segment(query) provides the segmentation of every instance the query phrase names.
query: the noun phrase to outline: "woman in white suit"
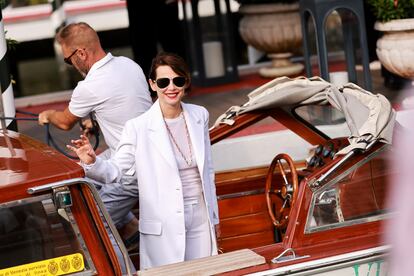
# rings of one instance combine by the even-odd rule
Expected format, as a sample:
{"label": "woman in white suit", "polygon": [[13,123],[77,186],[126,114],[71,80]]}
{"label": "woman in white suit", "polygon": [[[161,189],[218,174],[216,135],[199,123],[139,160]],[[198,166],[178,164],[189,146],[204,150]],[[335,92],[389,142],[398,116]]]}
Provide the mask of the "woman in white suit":
{"label": "woman in white suit", "polygon": [[190,84],[190,73],[183,59],[173,54],[163,53],[154,58],[149,77],[149,83],[152,89],[157,92],[158,99],[146,113],[126,123],[117,151],[113,159],[104,160],[96,156],[87,138],[82,135],[80,140],[72,141],[73,146],[67,146],[76,153],[82,161],[87,176],[105,183],[117,182],[123,175],[135,174],[138,180],[140,216],[139,220],[140,242],[140,265],[143,269],[217,254],[216,240],[214,227],[219,221],[214,175],[211,157],[211,148],[208,129],[208,111],[200,106],[182,103],[181,100]]}

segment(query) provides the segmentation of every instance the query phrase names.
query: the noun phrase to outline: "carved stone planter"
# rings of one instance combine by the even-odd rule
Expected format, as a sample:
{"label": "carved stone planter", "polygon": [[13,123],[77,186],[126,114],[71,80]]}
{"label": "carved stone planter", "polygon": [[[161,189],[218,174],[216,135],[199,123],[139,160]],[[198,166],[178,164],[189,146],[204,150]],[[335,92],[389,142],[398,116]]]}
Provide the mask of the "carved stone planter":
{"label": "carved stone planter", "polygon": [[380,61],[385,68],[391,72],[403,77],[414,79],[414,18],[393,20],[385,23],[377,22],[374,28],[385,33],[377,42],[377,54]]}
{"label": "carved stone planter", "polygon": [[273,67],[269,68],[263,68],[259,71],[262,76],[267,77],[273,77],[294,75],[303,71],[304,65],[291,63],[289,59],[291,53],[297,53],[302,47],[302,37],[298,3],[290,4],[282,4],[276,3],[274,4],[262,4],[242,5],[239,10],[243,17],[240,22],[239,29],[242,38],[246,43],[263,52],[266,52],[272,60]]}

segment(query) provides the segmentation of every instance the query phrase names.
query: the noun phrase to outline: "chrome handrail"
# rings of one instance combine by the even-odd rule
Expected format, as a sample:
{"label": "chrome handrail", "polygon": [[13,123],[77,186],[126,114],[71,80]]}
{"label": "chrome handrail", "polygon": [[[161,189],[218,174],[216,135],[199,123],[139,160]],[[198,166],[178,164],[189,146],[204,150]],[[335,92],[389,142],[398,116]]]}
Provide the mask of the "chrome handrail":
{"label": "chrome handrail", "polygon": [[[316,180],[310,183],[310,187],[312,188],[316,188],[324,181],[335,171],[341,166],[348,160],[358,152],[359,148],[356,148],[347,153],[340,161],[330,168],[327,172],[323,174]],[[373,140],[368,144],[364,150],[365,151],[369,150],[377,141],[378,140]]]}
{"label": "chrome handrail", "polygon": [[296,255],[293,249],[292,248],[288,248],[286,249],[281,253],[277,256],[272,259],[271,262],[274,263],[278,263],[281,257],[283,257],[286,253],[290,252],[292,254],[293,258],[296,258]]}
{"label": "chrome handrail", "polygon": [[121,252],[124,259],[127,275],[132,275],[132,271],[130,265],[129,258],[127,250],[124,245],[121,238],[110,217],[93,183],[89,182],[86,178],[75,178],[73,179],[60,181],[52,183],[34,187],[28,188],[27,191],[28,194],[34,194],[66,186],[69,186],[77,184],[85,184],[91,192],[93,196],[95,201],[99,207],[103,217],[104,217],[106,223],[109,227]]}
{"label": "chrome handrail", "polygon": [[[277,256],[272,259],[271,262],[276,264],[279,263],[290,261],[297,260],[310,257],[310,255],[298,256],[292,248],[287,248],[281,253]],[[290,252],[292,257],[290,258],[286,258],[288,257],[284,255],[287,253],[288,253]],[[284,258],[286,259],[283,259]]]}

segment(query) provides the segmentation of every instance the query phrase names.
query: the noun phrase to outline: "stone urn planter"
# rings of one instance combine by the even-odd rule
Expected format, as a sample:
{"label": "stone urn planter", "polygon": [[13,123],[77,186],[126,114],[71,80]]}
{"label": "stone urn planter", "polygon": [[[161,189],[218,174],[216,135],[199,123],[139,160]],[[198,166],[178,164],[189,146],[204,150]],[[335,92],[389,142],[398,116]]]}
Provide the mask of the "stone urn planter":
{"label": "stone urn planter", "polygon": [[282,76],[296,75],[303,71],[304,65],[290,62],[291,53],[298,53],[302,48],[302,39],[301,26],[298,3],[289,4],[281,3],[273,3],[271,4],[245,4],[240,6],[239,11],[243,16],[239,25],[239,31],[242,38],[246,43],[263,52],[267,53],[272,60],[272,67],[268,68],[261,68],[259,72],[262,76],[272,78]]}
{"label": "stone urn planter", "polygon": [[377,42],[377,56],[384,67],[391,72],[403,77],[406,78],[414,79],[414,18],[409,18],[407,19],[402,19],[392,20],[384,23],[380,22],[376,22],[375,29],[385,33]]}

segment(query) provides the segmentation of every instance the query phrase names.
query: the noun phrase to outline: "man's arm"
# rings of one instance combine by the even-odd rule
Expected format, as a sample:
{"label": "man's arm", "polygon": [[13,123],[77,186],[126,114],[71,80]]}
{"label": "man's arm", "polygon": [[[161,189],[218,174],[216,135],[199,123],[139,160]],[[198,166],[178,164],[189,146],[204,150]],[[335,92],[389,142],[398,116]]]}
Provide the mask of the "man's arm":
{"label": "man's arm", "polygon": [[43,124],[49,123],[54,125],[59,128],[63,130],[69,130],[73,128],[73,127],[80,118],[74,115],[70,112],[68,108],[64,108],[66,109],[63,111],[50,110],[46,110],[40,113],[38,121],[40,125],[45,125]]}

